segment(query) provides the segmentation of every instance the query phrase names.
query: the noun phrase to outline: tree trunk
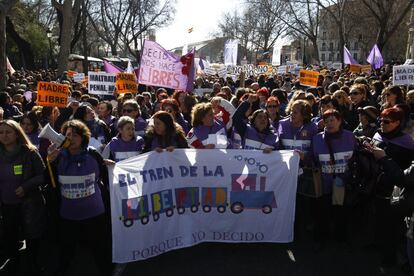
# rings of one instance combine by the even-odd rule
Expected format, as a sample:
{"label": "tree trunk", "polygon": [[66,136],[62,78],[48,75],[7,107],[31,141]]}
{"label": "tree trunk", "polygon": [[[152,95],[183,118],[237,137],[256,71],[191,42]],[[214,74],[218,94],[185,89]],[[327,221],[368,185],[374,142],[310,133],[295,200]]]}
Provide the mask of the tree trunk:
{"label": "tree trunk", "polygon": [[86,76],[88,74],[89,68],[89,64],[88,59],[87,59],[89,55],[88,50],[87,35],[86,30],[87,22],[87,5],[86,1],[83,1],[82,4],[82,40],[84,60],[83,61],[83,70]]}
{"label": "tree trunk", "polygon": [[7,74],[6,55],[6,14],[4,11],[0,10],[0,77],[0,91],[4,91],[5,88],[7,83],[7,77],[6,79]]}
{"label": "tree trunk", "polygon": [[70,53],[70,45],[72,38],[72,0],[65,0],[63,4],[63,11],[62,9],[63,19],[61,34],[60,49],[58,57],[58,75],[62,75],[63,72],[67,70],[68,60]]}
{"label": "tree trunk", "polygon": [[313,47],[313,54],[314,52],[313,60],[318,64],[320,63],[319,52],[318,46],[317,43],[317,38],[315,37],[316,38],[312,38],[311,40]]}
{"label": "tree trunk", "polygon": [[117,56],[118,55],[117,50],[117,45],[116,44],[112,44],[110,45],[111,49],[111,52],[112,56]]}

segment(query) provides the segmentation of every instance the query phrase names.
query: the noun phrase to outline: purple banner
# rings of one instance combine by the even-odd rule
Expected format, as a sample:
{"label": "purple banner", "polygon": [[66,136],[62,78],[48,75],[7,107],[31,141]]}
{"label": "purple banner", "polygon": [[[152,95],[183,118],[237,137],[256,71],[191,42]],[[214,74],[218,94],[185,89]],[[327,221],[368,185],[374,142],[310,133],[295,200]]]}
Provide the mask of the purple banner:
{"label": "purple banner", "polygon": [[180,57],[164,49],[162,46],[155,42],[146,40],[142,51],[141,62],[139,70],[139,77],[138,82],[141,84],[153,86],[170,88],[174,89],[187,91],[187,83],[193,79],[192,74],[194,74],[194,53],[191,52],[184,56]]}

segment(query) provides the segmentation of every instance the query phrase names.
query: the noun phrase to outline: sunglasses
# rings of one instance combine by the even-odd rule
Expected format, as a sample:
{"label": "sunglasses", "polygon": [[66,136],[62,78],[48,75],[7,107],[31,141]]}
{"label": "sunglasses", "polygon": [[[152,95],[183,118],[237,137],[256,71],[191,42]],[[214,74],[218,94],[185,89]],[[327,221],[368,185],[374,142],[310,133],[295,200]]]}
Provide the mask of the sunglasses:
{"label": "sunglasses", "polygon": [[394,121],[392,121],[388,119],[380,119],[381,122],[385,124],[389,124],[393,122]]}
{"label": "sunglasses", "polygon": [[353,96],[358,95],[361,93],[357,92],[352,92],[348,95],[355,95]]}
{"label": "sunglasses", "polygon": [[130,113],[136,111],[133,109],[123,109],[122,112],[125,113]]}
{"label": "sunglasses", "polygon": [[270,108],[276,108],[280,106],[276,105],[268,105],[265,107]]}

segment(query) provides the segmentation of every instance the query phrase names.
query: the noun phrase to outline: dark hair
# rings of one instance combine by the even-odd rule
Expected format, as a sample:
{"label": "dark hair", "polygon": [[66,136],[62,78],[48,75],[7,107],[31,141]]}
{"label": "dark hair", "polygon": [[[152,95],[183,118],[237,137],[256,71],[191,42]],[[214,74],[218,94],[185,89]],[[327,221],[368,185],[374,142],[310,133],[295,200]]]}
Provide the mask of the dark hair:
{"label": "dark hair", "polygon": [[88,127],[82,121],[78,120],[74,119],[76,120],[70,120],[64,123],[61,128],[61,133],[66,136],[66,132],[68,128],[72,128],[72,130],[76,133],[81,136],[82,139],[81,146],[85,150],[88,146],[91,135],[91,133]]}
{"label": "dark hair", "polygon": [[161,105],[160,107],[162,111],[164,109],[162,108],[168,105],[172,106],[175,112],[178,113],[179,111],[179,106],[178,102],[174,99],[168,98],[169,99],[164,99],[161,101]]}
{"label": "dark hair", "polygon": [[4,106],[6,103],[8,98],[10,97],[8,93],[6,92],[0,92],[0,106]]}
{"label": "dark hair", "polygon": [[113,107],[111,102],[107,101],[102,101],[98,104],[105,104],[107,109],[111,112],[109,113],[112,113]]}
{"label": "dark hair", "polygon": [[89,97],[91,98],[87,99],[87,102],[91,104],[93,107],[97,107],[99,103],[98,99],[97,99],[93,97]]}
{"label": "dark hair", "polygon": [[339,105],[337,100],[330,95],[325,95],[320,99],[319,104],[319,110],[321,109],[322,105],[326,105],[327,104],[332,103],[334,109],[338,109],[338,107]]}
{"label": "dark hair", "polygon": [[22,115],[21,119],[20,117],[20,122],[21,122],[26,118],[28,119],[33,126],[34,127],[33,130],[34,133],[40,130],[41,126],[38,116],[35,111],[31,111],[27,113]]}
{"label": "dark hair", "polygon": [[404,96],[403,92],[400,87],[396,85],[391,85],[393,86],[386,87],[383,91],[383,93],[389,92],[397,96],[395,103],[397,104],[404,103]]}
{"label": "dark hair", "polygon": [[83,122],[85,121],[85,117],[87,113],[87,107],[89,106],[85,105],[80,105],[82,106],[79,106],[75,113],[74,112],[73,118],[77,120],[79,120]]}
{"label": "dark hair", "polygon": [[[172,140],[174,136],[181,136],[182,139],[185,140],[185,136],[184,132],[182,128],[179,124],[175,123],[173,118],[170,113],[169,113],[165,111],[157,111],[152,117],[152,119],[158,119],[164,123],[166,128],[165,131],[165,137],[164,141],[171,145],[171,140]],[[154,129],[154,125],[150,125],[147,129],[146,133],[150,136],[157,136],[159,140],[160,139],[163,138],[156,134]],[[161,143],[162,145],[162,141],[158,141]]]}
{"label": "dark hair", "polygon": [[249,118],[249,122],[251,126],[255,128],[257,130],[254,122],[255,122],[256,117],[261,113],[267,114],[266,115],[268,119],[267,122],[267,125],[263,132],[267,134],[270,133],[270,125],[269,116],[267,112],[265,110],[261,109],[258,109],[253,112],[253,113]]}
{"label": "dark hair", "polygon": [[325,120],[330,117],[333,116],[338,120],[342,120],[342,116],[338,110],[334,109],[330,109],[326,110],[323,114],[322,118]]}

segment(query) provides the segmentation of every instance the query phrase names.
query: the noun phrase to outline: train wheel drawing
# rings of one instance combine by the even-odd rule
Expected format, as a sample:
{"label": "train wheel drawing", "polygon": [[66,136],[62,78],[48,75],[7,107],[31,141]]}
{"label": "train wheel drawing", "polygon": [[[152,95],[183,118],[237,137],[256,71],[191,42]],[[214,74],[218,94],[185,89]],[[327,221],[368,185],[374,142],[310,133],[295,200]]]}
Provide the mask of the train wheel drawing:
{"label": "train wheel drawing", "polygon": [[154,213],[153,216],[154,221],[158,221],[160,216],[159,213]]}
{"label": "train wheel drawing", "polygon": [[217,211],[220,213],[224,213],[226,210],[226,206],[221,206],[223,205],[217,207]]}
{"label": "train wheel drawing", "polygon": [[166,215],[167,217],[171,217],[172,216],[174,212],[173,213],[173,209],[167,209],[166,211]]}
{"label": "train wheel drawing", "polygon": [[124,219],[123,222],[124,226],[127,227],[131,227],[133,224],[133,220],[131,219]]}
{"label": "train wheel drawing", "polygon": [[181,207],[177,207],[177,210],[178,214],[183,214],[185,212],[185,208],[180,206]]}
{"label": "train wheel drawing", "polygon": [[272,207],[269,205],[264,205],[262,208],[262,212],[266,214],[268,214],[272,212]]}
{"label": "train wheel drawing", "polygon": [[203,211],[207,213],[211,211],[211,206],[207,205],[204,205],[203,207]]}
{"label": "train wheel drawing", "polygon": [[231,206],[231,211],[236,214],[238,214],[242,212],[244,208],[243,204],[240,202],[234,202]]}
{"label": "train wheel drawing", "polygon": [[144,225],[148,223],[149,221],[149,217],[147,216],[145,216],[141,218],[141,223]]}
{"label": "train wheel drawing", "polygon": [[190,209],[192,213],[193,212],[194,213],[198,211],[198,205],[192,205]]}

